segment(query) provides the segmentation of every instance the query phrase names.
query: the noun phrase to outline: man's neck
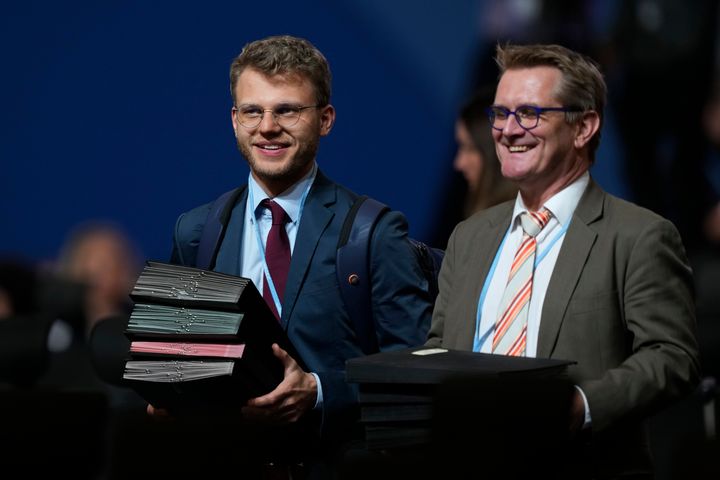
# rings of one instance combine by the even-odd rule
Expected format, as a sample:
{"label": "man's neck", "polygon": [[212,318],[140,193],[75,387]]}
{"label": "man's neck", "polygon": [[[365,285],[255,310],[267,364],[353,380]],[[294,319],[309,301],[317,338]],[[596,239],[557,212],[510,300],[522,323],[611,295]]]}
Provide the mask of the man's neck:
{"label": "man's neck", "polygon": [[312,171],[314,163],[310,163],[306,169],[291,177],[287,176],[279,177],[258,176],[255,171],[251,171],[252,177],[258,185],[270,198],[274,198],[280,195],[301,181]]}
{"label": "man's neck", "polygon": [[253,172],[253,178],[258,185],[270,198],[274,198],[278,196],[287,190],[295,184],[296,180],[291,181],[284,179],[280,180],[276,180],[264,178],[258,178]]}
{"label": "man's neck", "polygon": [[548,184],[524,184],[520,182],[519,189],[524,205],[531,211],[538,211],[548,200],[574,182],[584,174],[589,168],[589,162],[583,161],[577,163],[565,173]]}

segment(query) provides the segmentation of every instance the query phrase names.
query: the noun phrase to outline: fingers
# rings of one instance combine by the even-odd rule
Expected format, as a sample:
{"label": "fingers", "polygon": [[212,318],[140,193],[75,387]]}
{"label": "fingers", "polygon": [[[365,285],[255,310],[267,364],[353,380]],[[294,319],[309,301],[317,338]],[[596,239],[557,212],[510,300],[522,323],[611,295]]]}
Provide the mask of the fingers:
{"label": "fingers", "polygon": [[296,421],[302,416],[303,411],[298,409],[298,405],[290,399],[289,401],[272,407],[259,407],[248,405],[242,407],[241,412],[244,419],[257,423],[270,424],[284,424]]}
{"label": "fingers", "polygon": [[253,407],[263,407],[270,408],[279,406],[282,402],[284,396],[281,390],[280,391],[281,386],[279,385],[276,389],[260,397],[252,398],[247,401],[246,405]]}
{"label": "fingers", "polygon": [[574,436],[580,432],[584,423],[585,413],[585,404],[582,395],[576,390],[573,395],[573,396],[570,414],[569,425],[570,434]]}
{"label": "fingers", "polygon": [[274,356],[279,359],[283,365],[284,371],[284,376],[286,380],[289,377],[295,372],[300,372],[305,373],[299,365],[292,356],[291,356],[283,349],[277,344],[273,344],[272,347]]}
{"label": "fingers", "polygon": [[147,414],[152,417],[160,419],[168,419],[172,417],[167,409],[157,408],[150,404],[148,404],[146,410]]}
{"label": "fingers", "polygon": [[295,363],[291,356],[283,349],[276,343],[273,343],[272,346],[273,353],[282,363],[286,370],[290,366],[290,362]]}

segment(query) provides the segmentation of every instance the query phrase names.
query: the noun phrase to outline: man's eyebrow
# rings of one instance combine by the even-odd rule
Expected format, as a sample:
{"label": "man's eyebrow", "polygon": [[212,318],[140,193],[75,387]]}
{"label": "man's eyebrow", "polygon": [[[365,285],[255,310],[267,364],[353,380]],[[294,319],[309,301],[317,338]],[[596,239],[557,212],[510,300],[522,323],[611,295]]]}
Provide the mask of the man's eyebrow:
{"label": "man's eyebrow", "polygon": [[[271,107],[266,108],[272,109],[285,108],[296,108],[302,106],[302,103],[296,102],[289,102],[281,102],[276,104]],[[238,108],[255,108],[264,109],[265,107],[261,105],[254,103],[243,103],[238,105]]]}
{"label": "man's eyebrow", "polygon": [[290,108],[296,108],[302,106],[302,103],[296,102],[282,102],[277,104],[272,108],[283,108],[281,107]]}

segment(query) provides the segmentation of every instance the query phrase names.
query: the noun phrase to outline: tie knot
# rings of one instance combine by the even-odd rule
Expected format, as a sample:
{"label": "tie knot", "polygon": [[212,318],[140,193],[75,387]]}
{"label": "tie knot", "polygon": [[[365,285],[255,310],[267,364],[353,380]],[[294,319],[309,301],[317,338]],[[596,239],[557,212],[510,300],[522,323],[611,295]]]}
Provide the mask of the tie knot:
{"label": "tie knot", "polygon": [[289,221],[289,217],[283,208],[277,203],[267,198],[261,201],[260,205],[269,209],[270,209],[272,216],[272,225],[283,225]]}
{"label": "tie knot", "polygon": [[552,214],[547,209],[543,208],[540,212],[523,212],[521,215],[521,224],[524,231],[528,236],[536,237],[547,224]]}

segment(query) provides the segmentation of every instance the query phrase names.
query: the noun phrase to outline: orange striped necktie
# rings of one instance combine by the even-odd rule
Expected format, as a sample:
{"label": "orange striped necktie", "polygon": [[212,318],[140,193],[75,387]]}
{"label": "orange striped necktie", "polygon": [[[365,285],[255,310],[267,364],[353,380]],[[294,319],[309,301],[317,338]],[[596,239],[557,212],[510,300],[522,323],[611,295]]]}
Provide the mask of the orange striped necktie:
{"label": "orange striped necktie", "polygon": [[514,258],[505,290],[500,304],[499,313],[494,329],[492,349],[492,353],[514,356],[525,356],[526,348],[528,312],[532,292],[535,255],[537,245],[536,237],[547,224],[552,214],[544,208],[539,212],[523,212],[520,217],[524,234],[519,248]]}

